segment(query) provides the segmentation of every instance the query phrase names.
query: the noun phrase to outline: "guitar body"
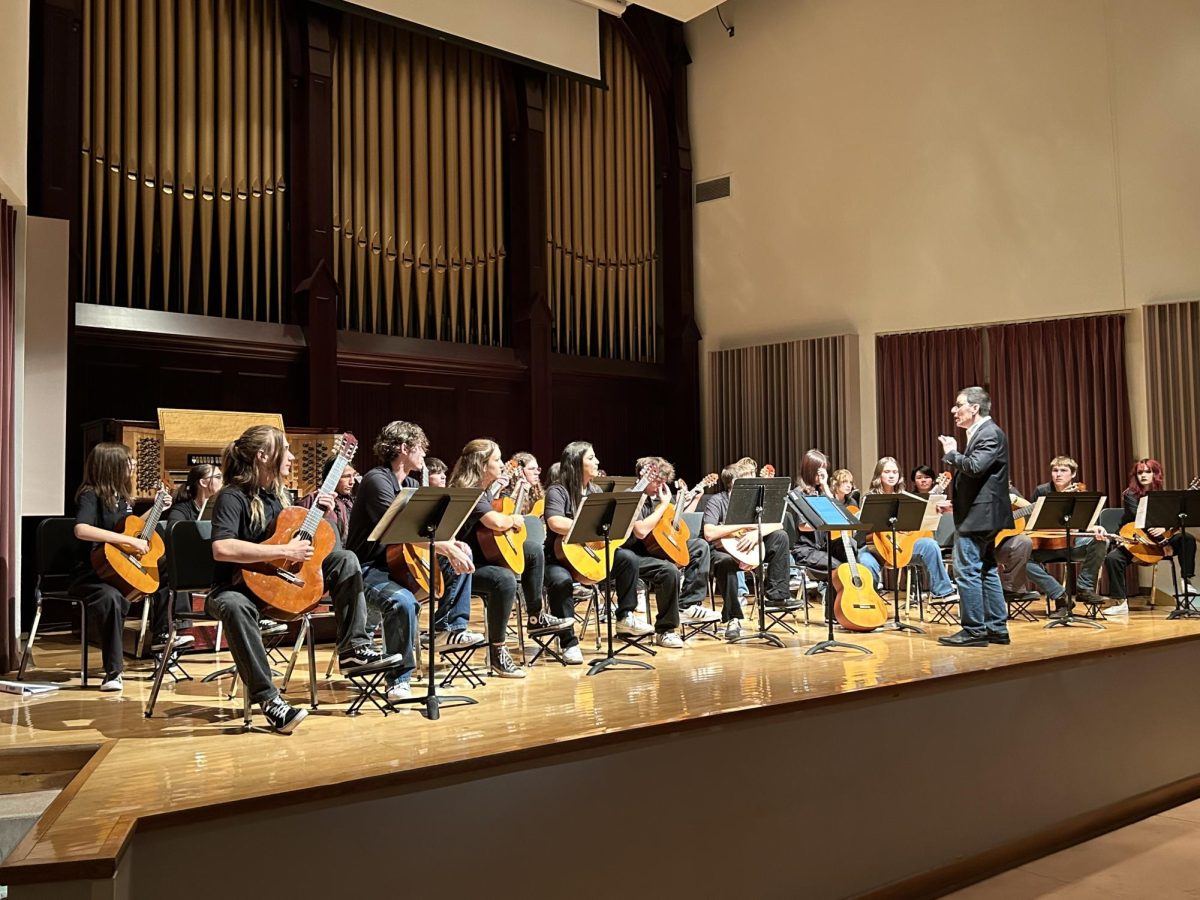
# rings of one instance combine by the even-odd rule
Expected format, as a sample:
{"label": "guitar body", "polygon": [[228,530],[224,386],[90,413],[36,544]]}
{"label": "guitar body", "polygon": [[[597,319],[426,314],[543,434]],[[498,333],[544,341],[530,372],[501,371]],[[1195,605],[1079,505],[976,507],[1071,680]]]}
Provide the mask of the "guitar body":
{"label": "guitar body", "polygon": [[1020,517],[1014,517],[1014,528],[1001,530],[996,536],[994,542],[994,546],[999,547],[1003,541],[1011,537],[1022,534],[1028,521],[1028,516],[1022,516]]}
{"label": "guitar body", "polygon": [[757,542],[750,550],[744,552],[738,549],[737,545],[740,538],[736,537],[728,537],[720,540],[721,549],[736,560],[741,567],[748,569],[758,568],[760,561],[760,546]]}
{"label": "guitar body", "polygon": [[1136,527],[1134,523],[1130,522],[1122,526],[1119,533],[1121,537],[1127,539],[1124,543],[1127,550],[1139,564],[1152,566],[1166,558],[1170,553],[1169,541],[1175,536],[1175,531],[1168,531],[1161,540],[1155,538],[1145,531]]}
{"label": "guitar body", "polygon": [[[159,564],[165,548],[161,535],[153,530],[148,540],[149,548],[142,557],[133,556],[115,544],[104,543],[92,550],[90,563],[101,579],[119,590],[125,598],[131,602],[158,591],[160,584]],[[137,539],[145,526],[145,519],[130,514],[123,519],[119,530],[123,534]]]}
{"label": "guitar body", "polygon": [[842,564],[836,568],[833,574],[833,582],[836,592],[834,607],[835,616],[840,625],[849,631],[862,632],[872,631],[887,622],[887,610],[886,605],[874,588],[869,570],[856,562]]}
{"label": "guitar body", "polygon": [[915,546],[918,540],[925,537],[933,538],[932,532],[897,532],[895,546],[893,547],[892,536],[891,532],[874,532],[871,536],[873,546],[875,550],[888,567],[902,568],[911,564]]}
{"label": "guitar body", "polygon": [[[427,600],[430,596],[430,564],[428,547],[411,544],[397,544],[387,547],[387,561],[391,580],[412,592],[417,600]],[[434,585],[437,596],[442,596],[445,590],[444,577],[440,564],[434,567]]]}
{"label": "guitar body", "polygon": [[[585,544],[566,544],[561,535],[556,538],[554,546],[557,559],[567,567],[579,583],[589,585],[597,584],[604,580],[606,572],[605,559],[605,546],[603,541],[592,542]],[[624,543],[624,539],[609,542],[610,551],[615,559],[615,552]]]}
{"label": "guitar body", "polygon": [[[258,599],[271,608],[280,619],[287,620],[297,619],[317,606],[325,592],[322,571],[322,563],[336,545],[336,537],[331,525],[321,518],[312,541],[313,557],[302,563],[276,559],[241,568],[242,580]],[[302,507],[288,507],[279,514],[273,534],[264,541],[262,545],[281,545],[290,542],[301,528],[309,511]]]}
{"label": "guitar body", "polygon": [[[506,567],[517,575],[523,574],[525,563],[524,547],[527,534],[524,524],[518,531],[497,532],[482,523],[477,526],[476,536],[487,563]],[[508,516],[517,516],[515,499],[511,497],[504,497],[493,501],[493,510]]]}
{"label": "guitar body", "polygon": [[691,536],[690,529],[686,522],[681,517],[677,528],[672,526],[676,511],[675,504],[669,504],[657,524],[644,540],[644,544],[651,555],[669,560],[680,567],[687,567],[690,558],[687,543]]}
{"label": "guitar body", "polygon": [[535,517],[541,518],[544,517],[545,503],[544,497],[538,499],[533,505],[529,514]]}

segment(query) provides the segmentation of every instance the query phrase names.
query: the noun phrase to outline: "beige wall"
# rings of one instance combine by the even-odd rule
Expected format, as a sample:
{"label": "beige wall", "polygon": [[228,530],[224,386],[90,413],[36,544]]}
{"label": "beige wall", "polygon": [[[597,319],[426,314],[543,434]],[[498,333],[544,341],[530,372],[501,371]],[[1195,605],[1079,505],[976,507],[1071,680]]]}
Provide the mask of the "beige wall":
{"label": "beige wall", "polygon": [[[874,333],[1108,311],[1200,294],[1200,3],[1191,0],[731,0],[722,7],[737,29],[731,40],[710,12],[688,26],[692,142],[697,179],[732,173],[732,197],[696,207],[698,315],[706,349],[851,331],[861,335],[862,459],[875,459]],[[1131,315],[1128,344],[1136,450],[1147,450],[1140,315]]]}
{"label": "beige wall", "polygon": [[23,207],[27,201],[28,68],[29,56],[29,0],[4,0],[0,7],[0,108],[3,112],[3,126],[0,130],[0,190],[12,205]]}

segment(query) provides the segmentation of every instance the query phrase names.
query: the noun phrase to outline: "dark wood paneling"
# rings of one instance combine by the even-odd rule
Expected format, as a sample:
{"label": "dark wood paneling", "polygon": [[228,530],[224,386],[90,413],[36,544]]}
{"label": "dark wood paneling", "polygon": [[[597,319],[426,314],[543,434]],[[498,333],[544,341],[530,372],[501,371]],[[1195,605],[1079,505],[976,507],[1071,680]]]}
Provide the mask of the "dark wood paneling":
{"label": "dark wood paneling", "polygon": [[[602,467],[608,474],[633,474],[635,459],[645,455],[664,455],[671,459],[672,453],[668,446],[668,426],[672,420],[667,400],[663,395],[663,380],[640,377],[625,377],[617,375],[560,374],[553,381],[554,453],[541,463],[545,469],[558,458],[563,447],[571,441],[586,440],[593,444]],[[681,470],[680,476],[688,478],[692,473]]]}

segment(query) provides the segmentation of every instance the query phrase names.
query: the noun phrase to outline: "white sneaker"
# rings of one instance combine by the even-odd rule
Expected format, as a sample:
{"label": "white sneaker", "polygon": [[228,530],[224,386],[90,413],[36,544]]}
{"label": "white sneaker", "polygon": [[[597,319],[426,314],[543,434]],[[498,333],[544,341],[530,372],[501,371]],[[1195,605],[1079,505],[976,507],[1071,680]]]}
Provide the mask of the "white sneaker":
{"label": "white sneaker", "polygon": [[105,692],[118,692],[123,690],[123,679],[121,673],[108,673],[105,677],[100,686],[100,691]]}
{"label": "white sneaker", "polygon": [[721,616],[718,611],[706,607],[698,603],[681,610],[681,621],[688,624],[706,624],[712,622],[720,621]]}
{"label": "white sneaker", "polygon": [[1129,612],[1129,608],[1127,600],[1103,610],[1103,615],[1106,617],[1128,616]]}
{"label": "white sneaker", "polygon": [[568,665],[583,665],[583,656],[579,644],[577,644],[561,652],[561,655],[564,662]]}
{"label": "white sneaker", "polygon": [[436,635],[436,647],[439,651],[461,649],[484,643],[485,639],[484,635],[466,630],[451,632],[441,632]]}
{"label": "white sneaker", "polygon": [[412,695],[411,685],[409,681],[396,681],[388,690],[386,699],[390,702],[396,702],[402,700],[410,699]]}
{"label": "white sneaker", "polygon": [[653,643],[657,646],[674,649],[682,649],[684,646],[684,642],[677,633],[674,632],[656,633]]}
{"label": "white sneaker", "polygon": [[738,640],[742,634],[742,629],[740,619],[732,619],[727,624],[724,635],[726,641],[731,642]]}
{"label": "white sneaker", "polygon": [[615,625],[615,633],[625,635],[643,635],[652,633],[654,628],[634,613],[629,613],[623,618],[618,618]]}
{"label": "white sneaker", "polygon": [[938,596],[931,596],[931,600],[946,604],[958,602],[961,600],[957,590],[952,590],[949,594]]}

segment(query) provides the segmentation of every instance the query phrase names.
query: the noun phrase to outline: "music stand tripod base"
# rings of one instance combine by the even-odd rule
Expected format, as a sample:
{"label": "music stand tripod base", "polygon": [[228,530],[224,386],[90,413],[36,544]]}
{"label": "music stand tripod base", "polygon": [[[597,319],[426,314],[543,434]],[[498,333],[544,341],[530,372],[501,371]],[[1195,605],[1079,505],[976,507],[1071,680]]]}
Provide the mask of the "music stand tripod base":
{"label": "music stand tripod base", "polygon": [[919,530],[925,509],[925,504],[903,495],[892,495],[876,494],[865,498],[859,517],[865,533],[881,532],[890,535],[892,550],[889,568],[892,572],[894,586],[893,593],[894,616],[874,631],[912,632],[918,634],[926,634],[923,628],[901,621],[899,597],[900,583],[900,568],[898,564],[898,531],[909,532]]}
{"label": "music stand tripod base", "polygon": [[1072,614],[1068,614],[1067,616],[1052,620],[1043,626],[1046,630],[1056,627],[1069,627],[1073,625],[1083,625],[1101,630],[1106,630],[1104,625],[1087,617],[1083,617]]}

